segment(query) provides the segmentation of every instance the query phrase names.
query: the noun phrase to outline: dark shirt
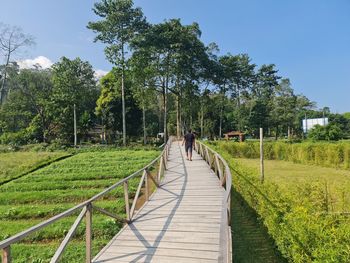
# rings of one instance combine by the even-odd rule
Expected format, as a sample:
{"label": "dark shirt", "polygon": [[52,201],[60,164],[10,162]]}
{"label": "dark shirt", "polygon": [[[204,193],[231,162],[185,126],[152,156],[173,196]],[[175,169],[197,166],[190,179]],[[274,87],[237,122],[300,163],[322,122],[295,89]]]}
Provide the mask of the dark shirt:
{"label": "dark shirt", "polygon": [[185,142],[185,144],[188,146],[192,145],[195,139],[195,137],[193,133],[188,133],[184,136]]}

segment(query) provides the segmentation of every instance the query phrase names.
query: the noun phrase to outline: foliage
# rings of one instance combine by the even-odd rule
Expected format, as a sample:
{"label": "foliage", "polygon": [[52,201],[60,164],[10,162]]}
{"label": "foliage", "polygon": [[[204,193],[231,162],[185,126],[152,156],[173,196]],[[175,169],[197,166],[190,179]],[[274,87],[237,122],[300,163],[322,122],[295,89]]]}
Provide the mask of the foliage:
{"label": "foliage", "polygon": [[325,126],[317,125],[316,125],[309,131],[308,136],[311,140],[319,140],[336,141],[341,139],[342,137],[342,131],[340,127],[336,124],[329,124]]}
{"label": "foliage", "polygon": [[97,35],[94,41],[100,41],[108,45],[105,49],[106,56],[109,61],[120,68],[122,108],[122,115],[123,145],[126,145],[126,119],[125,96],[125,86],[124,88],[126,62],[127,60],[125,56],[129,45],[133,38],[147,28],[146,20],[140,8],[133,8],[133,0],[103,0],[94,4],[93,10],[95,14],[102,18],[102,20],[95,22],[89,22],[88,28],[94,31]]}
{"label": "foliage", "polygon": [[[11,182],[0,186],[0,241],[59,213],[72,207],[78,203],[87,199],[147,164],[160,153],[154,150],[109,150],[104,151],[84,152],[79,153],[70,158],[52,164]],[[11,246],[13,257],[20,262],[28,262],[28,258],[34,260],[42,259],[45,263],[53,254],[62,238],[67,234],[77,215],[72,215],[59,221],[53,225],[31,235],[23,241]],[[93,226],[94,246],[94,255],[121,229],[123,225],[95,212],[93,216],[94,228]],[[82,222],[62,260],[64,262],[77,262],[83,260],[85,253],[85,223]],[[124,193],[122,187],[113,191],[97,201],[96,205],[125,217]],[[138,180],[130,180],[129,186],[130,196],[132,198],[137,188]],[[45,250],[39,245],[45,242]],[[22,153],[10,153],[14,155]]]}
{"label": "foliage", "polygon": [[64,57],[49,70],[43,70],[39,67],[29,70],[20,70],[16,62],[10,61],[4,65],[0,65],[0,70],[6,71],[6,102],[0,106],[0,132],[3,142],[17,144],[40,142],[68,145],[73,142],[73,109],[75,103],[77,110],[78,141],[93,141],[104,140],[106,134],[108,143],[126,144],[126,142],[137,141],[143,136],[143,142],[151,141],[160,131],[164,133],[164,141],[171,134],[182,135],[186,129],[191,128],[201,137],[220,138],[224,133],[237,130],[245,132],[248,137],[257,138],[259,128],[263,126],[265,136],[278,138],[301,139],[305,137],[301,125],[302,119],[328,117],[331,124],[325,132],[317,132],[313,139],[334,140],[350,138],[350,121],[349,114],[333,114],[329,108],[317,109],[316,104],[303,95],[295,93],[292,81],[280,74],[275,64],[256,65],[248,54],[219,54],[219,47],[214,43],[206,44],[202,41],[200,25],[195,22],[187,24],[176,18],[153,24],[148,23],[141,9],[134,6],[133,0],[100,0],[94,4],[93,11],[99,18],[87,25],[96,34],[95,40],[105,44],[105,56],[115,66],[100,82],[96,81],[91,65],[78,58],[71,60]]}
{"label": "foliage", "polygon": [[[348,262],[350,259],[347,246],[347,241],[349,237],[350,226],[349,218],[345,215],[334,213],[329,213],[329,198],[327,190],[322,182],[316,180],[312,177],[308,177],[308,171],[303,168],[303,172],[306,179],[303,183],[290,184],[290,177],[285,177],[285,182],[286,187],[281,187],[281,183],[274,183],[272,179],[267,179],[262,185],[259,180],[258,169],[253,169],[249,166],[244,165],[219,145],[215,147],[228,162],[233,174],[233,185],[236,191],[241,194],[250,207],[256,210],[266,226],[270,234],[274,239],[283,256],[291,262]],[[286,170],[280,170],[281,174]]]}
{"label": "foliage", "polygon": [[[264,158],[271,160],[280,160],[291,161],[297,163],[330,167],[346,169],[350,169],[350,144],[347,142],[332,143],[320,142],[316,143],[312,142],[294,143],[282,142],[264,142]],[[236,158],[260,158],[259,142],[246,142],[242,143],[228,142],[220,141],[222,142],[213,142],[211,144],[221,148],[229,153]]]}
{"label": "foliage", "polygon": [[67,142],[71,142],[73,137],[73,107],[76,105],[77,116],[80,116],[80,121],[83,122],[84,113],[91,114],[97,98],[97,93],[96,84],[92,67],[88,62],[84,62],[79,58],[72,60],[62,56],[61,60],[52,66],[52,80],[54,87],[50,105],[50,110],[55,126],[54,133],[56,138],[62,139]]}
{"label": "foliage", "polygon": [[63,152],[57,152],[53,153],[49,152],[11,152],[7,153],[0,153],[0,186],[4,182],[16,178],[20,177],[20,176],[36,169],[44,165],[51,163],[56,160],[69,155]]}

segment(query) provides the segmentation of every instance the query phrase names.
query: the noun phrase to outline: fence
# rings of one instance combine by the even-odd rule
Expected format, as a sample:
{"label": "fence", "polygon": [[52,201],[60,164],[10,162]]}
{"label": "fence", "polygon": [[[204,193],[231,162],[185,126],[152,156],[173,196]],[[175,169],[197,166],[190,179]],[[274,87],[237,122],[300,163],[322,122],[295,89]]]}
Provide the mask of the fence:
{"label": "fence", "polygon": [[[149,191],[149,181],[151,181],[158,187],[163,173],[166,168],[171,142],[171,137],[164,146],[162,153],[148,165],[114,184],[86,201],[79,204],[74,207],[63,212],[22,232],[0,242],[0,248],[2,251],[2,263],[11,263],[11,245],[22,240],[29,235],[46,227],[61,219],[80,211],[80,213],[73,224],[52,258],[50,263],[58,262],[68,244],[72,238],[79,225],[85,217],[86,223],[85,237],[86,241],[86,262],[90,263],[92,259],[92,216],[94,209],[102,214],[127,223],[132,222],[137,202],[142,188],[144,185],[146,202],[148,201],[150,192]],[[123,218],[115,214],[95,205],[94,202],[111,191],[123,185],[124,192],[125,204],[126,218]],[[130,208],[129,197],[129,189],[128,184],[129,180],[136,178],[141,175],[140,181],[133,201]],[[156,178],[151,175],[149,171],[158,164],[159,161],[158,172]]]}
{"label": "fence", "polygon": [[231,199],[232,177],[230,169],[228,165],[224,159],[216,152],[204,144],[200,142],[196,141],[196,145],[195,149],[208,164],[218,177],[220,181],[220,185],[224,188],[225,192],[224,194],[222,216],[222,220],[220,228],[220,255],[219,262],[232,262],[232,251],[231,226]]}

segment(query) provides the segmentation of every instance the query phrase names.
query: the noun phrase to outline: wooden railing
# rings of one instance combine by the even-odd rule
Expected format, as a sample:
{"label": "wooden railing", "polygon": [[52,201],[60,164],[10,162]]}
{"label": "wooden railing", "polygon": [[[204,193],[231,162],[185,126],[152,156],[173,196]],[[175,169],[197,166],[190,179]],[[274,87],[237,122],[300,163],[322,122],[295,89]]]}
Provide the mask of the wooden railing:
{"label": "wooden railing", "polygon": [[[149,185],[149,181],[152,181],[158,188],[162,176],[167,166],[167,162],[171,143],[171,137],[164,146],[162,153],[148,165],[116,183],[94,196],[88,200],[49,219],[26,230],[0,242],[0,250],[2,250],[2,263],[11,263],[11,245],[22,240],[29,235],[46,227],[61,219],[69,216],[79,211],[81,211],[65,237],[56,251],[50,262],[58,262],[68,244],[84,217],[86,221],[86,229],[85,233],[86,237],[86,262],[90,263],[92,259],[92,215],[94,210],[113,218],[128,223],[132,222],[137,202],[144,184],[146,202],[148,201],[150,193]],[[120,186],[123,186],[124,192],[126,217],[125,219],[115,214],[95,205],[94,202],[103,196]],[[140,181],[131,206],[129,202],[129,188],[128,186],[129,180],[136,178],[141,175]],[[150,169],[156,166],[159,162],[158,172],[155,178],[150,174]]]}
{"label": "wooden railing", "polygon": [[196,141],[196,145],[195,149],[208,164],[218,177],[220,182],[220,186],[224,188],[225,192],[224,193],[223,205],[222,214],[222,219],[220,229],[220,245],[219,262],[232,262],[232,255],[231,251],[232,247],[231,232],[231,199],[232,177],[230,169],[228,165],[224,159],[216,152],[203,143]]}

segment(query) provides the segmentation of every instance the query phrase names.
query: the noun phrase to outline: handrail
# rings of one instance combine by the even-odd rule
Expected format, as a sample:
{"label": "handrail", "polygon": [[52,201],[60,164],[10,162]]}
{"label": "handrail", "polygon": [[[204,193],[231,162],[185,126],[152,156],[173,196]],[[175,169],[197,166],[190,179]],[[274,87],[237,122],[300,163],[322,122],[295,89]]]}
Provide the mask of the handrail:
{"label": "handrail", "polygon": [[[87,200],[59,214],[36,225],[4,240],[0,242],[0,250],[2,250],[2,263],[9,263],[12,261],[11,254],[11,245],[22,240],[29,235],[46,227],[61,219],[66,217],[78,211],[81,211],[79,215],[73,224],[70,230],[58,248],[50,262],[58,262],[64,250],[84,216],[86,217],[86,262],[91,262],[92,256],[91,250],[92,228],[91,219],[93,209],[103,214],[118,220],[120,217],[101,208],[99,208],[92,204],[96,200],[113,190],[119,186],[123,185],[124,192],[126,216],[128,218],[122,220],[129,223],[132,222],[135,208],[142,187],[145,183],[146,201],[147,202],[149,198],[148,179],[150,179],[158,188],[161,177],[166,169],[172,137],[170,137],[160,155],[141,169],[114,184]],[[128,186],[128,181],[136,177],[142,173],[138,189],[132,203],[132,209],[130,209]],[[159,165],[157,177],[153,178],[149,171],[159,160]]]}
{"label": "handrail", "polygon": [[232,247],[231,232],[231,200],[232,178],[231,172],[229,167],[227,163],[223,157],[206,145],[201,142],[197,141],[195,142],[196,146],[195,149],[208,164],[218,177],[220,181],[220,186],[224,188],[225,192],[223,202],[222,216],[222,220],[220,228],[220,236],[219,257],[218,261],[223,263],[227,263],[232,262],[232,255],[231,251]]}

